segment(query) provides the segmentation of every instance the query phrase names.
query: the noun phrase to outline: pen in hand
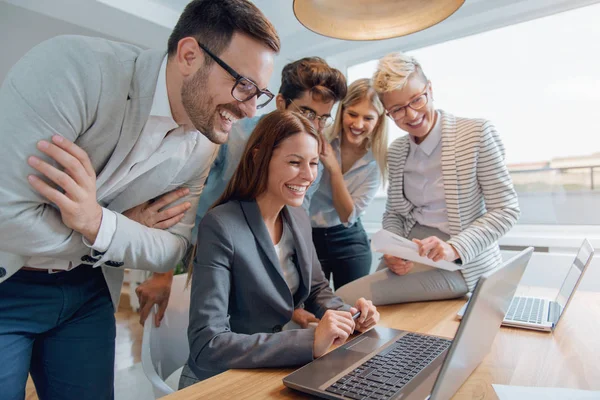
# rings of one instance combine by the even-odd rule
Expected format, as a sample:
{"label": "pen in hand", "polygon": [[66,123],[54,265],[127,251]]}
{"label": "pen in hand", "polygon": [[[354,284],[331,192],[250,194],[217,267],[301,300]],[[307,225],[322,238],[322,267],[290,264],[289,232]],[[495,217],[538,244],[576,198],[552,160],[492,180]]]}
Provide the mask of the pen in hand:
{"label": "pen in hand", "polygon": [[[359,310],[358,312],[352,315],[352,319],[355,321],[360,317],[361,313]],[[357,331],[355,330],[354,332],[356,333]]]}

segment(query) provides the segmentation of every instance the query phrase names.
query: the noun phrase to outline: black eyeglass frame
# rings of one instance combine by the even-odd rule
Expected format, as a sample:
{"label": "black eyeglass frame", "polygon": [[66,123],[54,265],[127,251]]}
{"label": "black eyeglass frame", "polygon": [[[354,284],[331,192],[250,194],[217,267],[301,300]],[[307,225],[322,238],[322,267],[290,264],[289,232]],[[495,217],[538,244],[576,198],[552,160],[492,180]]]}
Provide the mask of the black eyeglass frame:
{"label": "black eyeglass frame", "polygon": [[[406,109],[409,108],[415,111],[421,110],[428,104],[430,100],[429,95],[429,90],[430,82],[428,81],[425,87],[422,92],[407,104],[403,106],[393,109],[389,111],[386,110],[385,114],[394,121],[400,120],[406,116]],[[414,108],[411,104],[423,95],[425,102],[422,106],[418,108]],[[404,109],[404,115],[399,117],[394,117],[393,114],[396,114]]]}
{"label": "black eyeglass frame", "polygon": [[[261,95],[265,95],[268,99],[263,103],[257,104],[256,108],[259,109],[265,106],[274,98],[274,94],[267,89],[260,89],[254,81],[238,73],[226,63],[212,52],[205,46],[201,42],[196,39],[196,41],[201,49],[207,54],[220,66],[236,80],[231,90],[231,94],[234,99],[240,102],[247,102],[255,96],[257,97],[257,103]],[[245,80],[252,84],[256,88],[256,92],[243,99],[239,99],[234,93],[237,86],[243,80]]]}
{"label": "black eyeglass frame", "polygon": [[[311,121],[317,120],[318,124],[321,129],[327,128],[333,124],[333,117],[330,115],[326,115],[318,116],[315,111],[303,108],[290,99],[288,99],[289,103],[293,105],[298,109],[301,114]],[[308,115],[313,115],[312,118]]]}

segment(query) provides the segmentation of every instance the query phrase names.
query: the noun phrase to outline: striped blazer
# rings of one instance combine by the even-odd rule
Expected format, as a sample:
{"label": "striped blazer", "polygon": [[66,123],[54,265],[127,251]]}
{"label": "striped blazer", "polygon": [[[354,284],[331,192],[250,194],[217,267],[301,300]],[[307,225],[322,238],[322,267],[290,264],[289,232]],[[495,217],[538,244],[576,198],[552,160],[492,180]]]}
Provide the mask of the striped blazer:
{"label": "striped blazer", "polygon": [[[464,266],[462,272],[470,292],[474,289],[478,279],[481,275],[499,266],[502,261],[497,240],[507,233],[518,220],[520,213],[516,192],[504,161],[505,149],[495,128],[490,122],[482,119],[470,119],[457,117],[439,110],[442,124],[442,172],[450,233],[451,237],[448,241],[457,251]],[[409,135],[394,140],[388,151],[389,183],[386,208],[383,218],[383,228],[404,237],[408,236],[416,221],[414,215],[415,206],[406,199],[403,188],[404,167],[409,153]]]}

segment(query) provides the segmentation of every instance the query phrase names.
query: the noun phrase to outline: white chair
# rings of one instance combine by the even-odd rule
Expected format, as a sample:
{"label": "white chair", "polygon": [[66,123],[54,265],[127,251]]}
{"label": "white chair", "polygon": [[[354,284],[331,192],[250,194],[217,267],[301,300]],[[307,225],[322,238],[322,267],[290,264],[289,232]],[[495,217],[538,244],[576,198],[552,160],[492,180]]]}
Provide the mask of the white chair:
{"label": "white chair", "polygon": [[189,354],[189,347],[187,335],[187,330],[189,322],[190,290],[185,288],[185,283],[187,279],[187,274],[174,276],[169,303],[163,319],[158,329],[154,323],[155,307],[145,321],[142,343],[142,366],[146,376],[152,384],[155,398],[159,398],[174,392],[177,388],[170,387],[165,381],[169,376],[182,367],[187,361]]}

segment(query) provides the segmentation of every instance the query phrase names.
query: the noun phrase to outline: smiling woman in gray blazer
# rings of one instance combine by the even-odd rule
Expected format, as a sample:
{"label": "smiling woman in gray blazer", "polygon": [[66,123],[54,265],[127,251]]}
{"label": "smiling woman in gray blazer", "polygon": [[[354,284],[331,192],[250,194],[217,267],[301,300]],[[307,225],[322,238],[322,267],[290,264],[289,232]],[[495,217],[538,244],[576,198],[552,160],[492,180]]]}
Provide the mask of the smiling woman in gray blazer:
{"label": "smiling woman in gray blazer", "polygon": [[413,57],[400,53],[391,53],[380,60],[373,81],[388,115],[407,135],[394,141],[388,151],[389,184],[386,208],[383,218],[383,228],[417,243],[421,255],[436,261],[441,260],[462,264],[464,270],[451,272],[408,262],[390,255],[384,255],[380,271],[345,286],[335,292],[347,302],[359,295],[368,296],[377,305],[458,297],[473,290],[480,276],[500,265],[501,255],[497,241],[510,230],[517,221],[520,213],[516,192],[504,161],[504,147],[495,127],[487,120],[456,117],[434,107],[432,86],[418,62]]}
{"label": "smiling woman in gray blazer", "polygon": [[[208,212],[199,225],[196,257],[193,265],[189,332],[190,356],[181,378],[180,387],[185,387],[231,368],[285,367],[304,364],[324,354],[333,343],[343,343],[354,330],[365,331],[377,323],[379,314],[371,302],[361,297],[352,308],[333,294],[324,276],[311,240],[311,227],[307,214],[301,207],[306,190],[316,177],[319,154],[319,137],[310,122],[299,114],[276,110],[262,119],[251,135],[239,165],[228,187],[213,209]],[[294,309],[303,305],[320,319],[316,329],[281,330],[291,320]],[[358,311],[362,313],[355,322],[351,316]]]}

